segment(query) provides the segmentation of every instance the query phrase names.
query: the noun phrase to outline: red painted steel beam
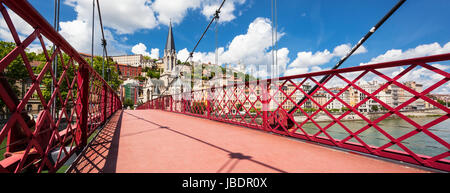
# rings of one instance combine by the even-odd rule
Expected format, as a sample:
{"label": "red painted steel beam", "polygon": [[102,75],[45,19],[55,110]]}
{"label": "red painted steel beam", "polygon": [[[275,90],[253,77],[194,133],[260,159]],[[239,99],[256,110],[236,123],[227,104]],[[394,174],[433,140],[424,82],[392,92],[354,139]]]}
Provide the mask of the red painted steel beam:
{"label": "red painted steel beam", "polygon": [[[433,156],[420,155],[400,143],[420,133],[427,135],[436,142],[449,149],[450,145],[443,139],[429,131],[428,129],[448,119],[450,113],[450,109],[440,104],[427,96],[430,92],[447,83],[450,79],[450,74],[427,63],[432,63],[450,60],[450,53],[445,54],[387,62],[347,68],[303,74],[278,78],[280,85],[273,83],[272,79],[247,83],[226,85],[211,89],[214,98],[207,100],[207,106],[211,106],[213,110],[209,116],[203,114],[201,109],[196,104],[204,99],[198,99],[198,95],[202,95],[205,91],[210,94],[209,89],[205,89],[184,93],[178,96],[188,96],[192,99],[187,101],[184,97],[179,101],[167,101],[176,108],[169,109],[173,112],[189,115],[272,132],[287,136],[366,153],[446,171],[450,171],[450,160],[445,159],[450,155],[449,151]],[[309,115],[300,107],[300,111],[308,118],[299,125],[295,123],[297,129],[287,131],[281,123],[281,128],[271,128],[267,122],[268,116],[273,117],[274,113],[269,114],[268,105],[271,101],[276,105],[276,109],[286,113],[283,106],[288,101],[295,103],[292,98],[295,91],[300,91],[320,109]],[[447,113],[423,126],[402,114],[400,110],[420,99]],[[398,81],[414,69],[422,67],[444,77],[423,91],[416,91]],[[397,115],[417,129],[406,133],[399,137],[394,137],[376,124],[392,115]],[[378,93],[392,84],[414,96],[396,107],[390,106],[377,97]],[[248,100],[251,104],[250,109],[244,108],[246,116],[252,116],[249,111],[257,101],[261,102],[263,107],[262,115],[257,111],[258,115],[263,121],[254,125],[245,121],[243,115],[232,112],[239,104],[243,105]],[[389,110],[384,115],[372,121],[360,112],[358,108],[371,99]],[[302,90],[302,85],[308,80],[315,82],[322,89],[333,97],[323,104],[312,97],[316,93],[309,94]],[[388,139],[387,143],[378,147],[370,145],[357,135],[373,127]],[[333,74],[333,78],[339,78],[347,84],[343,90],[336,94],[332,93],[323,83],[318,83],[314,77]],[[358,86],[357,82],[370,73],[387,81],[374,91],[367,91]],[[353,112],[368,124],[356,131],[352,131],[342,123],[342,119]],[[351,87],[365,95],[366,97],[353,106],[341,99],[343,92]],[[333,100],[337,100],[350,109],[338,117],[330,113],[326,108]],[[343,139],[335,139],[325,131],[336,123],[340,125],[350,135]],[[167,111],[164,107],[167,97],[161,97],[149,101],[138,108],[141,109],[159,109]],[[323,111],[333,121],[322,128],[314,119],[314,116]],[[392,78],[383,74],[378,70],[393,67],[408,67]],[[301,128],[309,121],[313,122],[319,130],[316,134],[308,134]],[[252,103],[247,95],[256,94],[254,90],[249,86],[254,83],[259,84],[261,93],[257,94],[257,99]],[[341,74],[351,72],[362,72],[353,80],[349,80]],[[281,88],[289,82],[295,86],[294,91],[286,92]],[[275,120],[279,123],[284,122],[288,119],[295,119],[292,115],[288,114]],[[273,101],[278,93],[287,97],[280,103]],[[244,89],[250,87],[251,92],[247,93],[235,87],[245,84]],[[386,149],[394,144],[399,146],[402,151]],[[276,92],[271,94],[269,88],[276,85]],[[292,81],[296,79],[304,79],[297,85]],[[353,138],[359,143],[348,141]],[[299,129],[304,133],[295,133]],[[320,134],[326,135],[326,137],[320,136]],[[270,83],[261,85],[259,83]]]}
{"label": "red painted steel beam", "polygon": [[[39,32],[43,35],[50,41],[55,44],[62,49],[65,53],[78,62],[80,66],[83,65],[88,66],[90,73],[98,74],[84,59],[79,53],[76,49],[75,49],[55,30],[51,24],[49,24],[45,18],[26,0],[3,0],[2,2],[19,16],[26,22],[31,25],[35,29],[39,29]],[[107,85],[111,88],[104,79],[98,79]]]}
{"label": "red painted steel beam", "polygon": [[87,144],[88,122],[89,100],[89,73],[88,69],[84,67],[80,67],[78,70],[78,86],[79,86],[77,91],[79,96],[78,95],[77,104],[77,113],[79,117],[77,117],[77,123],[76,140],[77,146],[81,147],[81,149]]}
{"label": "red painted steel beam", "polygon": [[[38,167],[38,173],[47,168],[50,172],[55,172],[74,153],[74,149],[80,149],[87,144],[87,137],[106,117],[101,118],[108,104],[110,105],[110,115],[122,106],[115,105],[122,103],[109,85],[79,54],[26,0],[2,0],[0,6],[3,15],[17,46],[0,61],[0,73],[18,57],[22,57],[33,84],[22,99],[18,100],[16,96],[10,92],[9,84],[5,81],[0,84],[0,99],[5,102],[12,114],[0,133],[0,141],[4,140],[8,132],[7,151],[13,154],[0,161],[0,172],[20,172],[25,168],[32,165]],[[47,61],[39,75],[35,77],[24,51],[37,37],[40,41]],[[35,125],[31,125],[26,117],[21,113],[30,98],[36,92],[44,109],[41,113]],[[3,5],[5,5],[36,30],[21,43],[13,23]],[[40,89],[41,81],[48,72],[55,83],[55,90],[47,104]],[[63,71],[57,77],[50,67],[57,54],[61,59],[63,52],[70,57],[68,64],[61,60]],[[14,152],[14,144],[20,140],[14,132],[23,131],[26,138],[26,148],[21,152]],[[71,124],[61,131],[58,130],[63,116],[71,123],[76,111],[76,128],[72,128]],[[56,51],[49,58],[42,35],[56,45]],[[61,113],[55,112],[60,115],[55,119],[50,113],[50,108],[57,105],[53,99],[59,100],[61,107]],[[75,70],[74,59],[79,65],[78,72],[72,82],[67,77],[68,68]],[[67,98],[63,100],[59,89],[64,80],[69,86]],[[49,161],[49,152],[59,149],[58,160],[53,160],[55,163]],[[74,107],[67,107],[70,97]],[[77,97],[75,102],[73,98],[75,88]],[[105,96],[110,90],[111,100]],[[70,150],[64,149],[65,145],[70,145]],[[65,110],[71,110],[70,118]],[[76,82],[78,87],[74,87]],[[61,157],[62,152],[65,156]],[[93,87],[89,88],[91,83]]]}

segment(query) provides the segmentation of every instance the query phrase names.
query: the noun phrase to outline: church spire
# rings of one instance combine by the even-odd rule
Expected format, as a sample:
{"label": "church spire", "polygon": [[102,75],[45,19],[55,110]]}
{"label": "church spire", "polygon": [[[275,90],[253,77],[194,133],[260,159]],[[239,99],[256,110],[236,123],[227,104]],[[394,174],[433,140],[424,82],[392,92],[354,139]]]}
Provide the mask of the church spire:
{"label": "church spire", "polygon": [[169,31],[166,45],[165,50],[172,51],[172,50],[176,50],[175,48],[175,44],[173,36],[172,28],[172,24],[170,20],[170,22]]}

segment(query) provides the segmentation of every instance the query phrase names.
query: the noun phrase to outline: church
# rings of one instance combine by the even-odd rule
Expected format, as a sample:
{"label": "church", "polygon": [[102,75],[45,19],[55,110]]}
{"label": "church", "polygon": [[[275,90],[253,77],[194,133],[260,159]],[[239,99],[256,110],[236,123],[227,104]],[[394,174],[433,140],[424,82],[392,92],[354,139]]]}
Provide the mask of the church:
{"label": "church", "polygon": [[190,66],[182,64],[178,64],[177,53],[175,46],[174,36],[173,34],[172,23],[170,23],[169,28],[166,44],[164,51],[164,55],[162,59],[163,63],[163,71],[159,79],[147,79],[144,84],[143,87],[144,102],[148,101],[152,99],[157,98],[164,95],[169,95],[181,92],[179,84],[180,80],[179,76],[181,71],[190,71]]}

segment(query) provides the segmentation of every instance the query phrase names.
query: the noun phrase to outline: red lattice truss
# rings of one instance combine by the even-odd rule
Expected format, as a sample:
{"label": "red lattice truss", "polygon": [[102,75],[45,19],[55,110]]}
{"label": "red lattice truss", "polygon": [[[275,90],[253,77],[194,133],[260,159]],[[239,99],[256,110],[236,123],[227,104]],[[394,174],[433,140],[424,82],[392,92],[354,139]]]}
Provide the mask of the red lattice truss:
{"label": "red lattice truss", "polygon": [[[449,108],[430,98],[429,94],[447,83],[450,77],[449,73],[430,64],[437,62],[449,62],[450,54],[442,54],[433,56],[361,66],[342,69],[318,72],[280,78],[276,80],[268,80],[252,82],[241,84],[233,84],[218,88],[207,89],[153,99],[138,107],[138,109],[158,109],[185,114],[253,128],[288,136],[374,155],[397,160],[446,171],[450,171],[450,151],[449,138],[444,139],[428,129],[447,120],[450,112]],[[402,109],[420,99],[442,113],[432,121],[421,125],[403,113]],[[431,85],[419,92],[398,81],[407,74],[418,68],[422,68],[432,72],[433,76],[442,77]],[[420,133],[424,134],[445,149],[436,155],[428,156],[416,153],[403,144],[406,140],[415,136]],[[410,124],[414,129],[399,136],[395,137],[377,124],[394,115]],[[381,100],[376,95],[390,86],[396,86],[413,96],[394,107]],[[362,105],[367,104],[371,100],[386,108],[378,118],[372,120],[358,110]],[[368,144],[360,135],[372,127],[388,140],[383,144],[376,146]],[[372,91],[361,88],[357,83],[370,76],[374,76],[384,81],[377,89]],[[353,105],[343,99],[343,93],[351,88],[360,93],[364,94],[364,98]],[[356,129],[347,127],[342,119],[351,114],[357,116],[363,121],[365,126]],[[337,115],[331,113],[327,106],[334,101],[339,101],[347,110],[341,114]],[[328,131],[333,125],[343,128],[346,137],[337,138],[332,136]],[[294,112],[288,113],[289,108],[284,107],[289,103],[298,107],[297,113],[305,117],[303,121],[295,121]],[[309,95],[303,88],[306,82],[319,85],[319,89]],[[331,92],[332,81],[340,81],[346,84],[339,92]],[[394,68],[402,70],[392,78],[382,73],[383,70]],[[318,92],[327,93],[332,97],[323,102],[319,102],[315,96]],[[325,126],[314,119],[320,114],[328,116],[330,119]],[[308,114],[302,107],[308,102],[318,108]],[[305,124],[311,124],[318,128],[316,132],[309,132],[305,130]],[[308,98],[298,105],[299,98],[292,97],[299,93]],[[331,75],[322,85],[318,80],[325,75]],[[345,78],[349,74],[356,74],[355,79]],[[292,91],[284,88],[287,84],[291,85]],[[399,147],[396,151],[390,147],[395,145]],[[445,132],[450,132],[450,128],[446,128]],[[419,144],[408,144],[409,147]],[[288,126],[290,121],[292,125]]]}
{"label": "red lattice truss", "polygon": [[[27,70],[31,85],[21,100],[11,89],[11,85],[5,81],[0,82],[0,98],[10,113],[6,122],[0,130],[0,142],[6,141],[5,145],[0,147],[7,150],[4,154],[4,159],[0,160],[0,172],[56,172],[70,157],[84,148],[87,143],[87,139],[94,131],[105,123],[108,118],[122,106],[119,98],[112,88],[106,82],[79,54],[62,36],[58,34],[46,20],[25,0],[1,1],[0,10],[14,40],[16,47],[0,61],[0,70],[2,74],[14,59],[21,58]],[[25,51],[33,41],[38,41],[42,47],[46,60],[45,65],[39,73],[34,72]],[[34,28],[33,32],[22,41],[9,14],[11,10]],[[42,107],[35,121],[24,108],[34,96]],[[50,100],[46,101],[42,91],[44,86],[42,81],[45,77],[50,77],[55,84]],[[58,60],[63,70],[55,74],[51,66],[57,56],[63,59],[63,52],[70,57],[67,63],[63,60]],[[49,56],[43,36],[55,46],[55,51]],[[64,83],[68,86],[67,97],[63,99],[60,86]],[[51,109],[58,104],[59,103],[57,112],[52,116]],[[69,79],[69,70],[75,73],[74,79]],[[51,158],[51,154],[57,155],[56,158]]]}

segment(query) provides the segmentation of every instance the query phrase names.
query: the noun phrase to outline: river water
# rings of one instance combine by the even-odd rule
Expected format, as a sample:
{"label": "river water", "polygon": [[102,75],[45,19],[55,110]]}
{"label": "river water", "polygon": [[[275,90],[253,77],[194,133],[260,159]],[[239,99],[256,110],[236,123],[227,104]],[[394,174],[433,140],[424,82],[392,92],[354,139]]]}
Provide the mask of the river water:
{"label": "river water", "polygon": [[[428,156],[435,156],[450,150],[423,132],[421,132],[408,138],[401,142],[401,143],[415,153]],[[416,129],[415,127],[402,119],[387,119],[378,123],[377,125],[393,137],[398,138]],[[387,137],[380,132],[375,127],[371,127],[366,130],[357,136],[367,144],[373,146],[380,147],[391,141]],[[450,119],[448,119],[428,129],[430,132],[439,137],[447,143],[450,143]],[[336,123],[325,131],[335,139],[341,140],[349,136],[348,132],[342,127]],[[363,121],[353,121],[345,121],[341,122],[353,132],[355,132],[367,125],[367,122]],[[417,117],[411,119],[422,126],[438,118],[439,117]],[[313,123],[307,123],[302,127],[308,134],[312,135],[316,134],[319,130]],[[388,149],[403,151],[403,149],[396,145],[392,145]],[[318,124],[323,128],[330,123],[322,122]],[[352,142],[359,143],[354,137],[348,141]],[[326,137],[322,132],[319,136]]]}
{"label": "river water", "polygon": [[[449,149],[422,131],[416,134],[400,142],[400,143],[413,152],[418,155],[431,156],[431,157],[450,151]],[[396,139],[415,130],[417,128],[401,118],[391,118],[389,119],[385,119],[377,124],[381,129]],[[376,147],[380,147],[390,142],[389,138],[375,128],[375,127],[371,127],[357,135],[365,143],[370,146]],[[448,119],[427,129],[427,130],[444,141],[443,143],[450,143],[450,119]],[[335,140],[342,140],[346,138],[350,135],[343,127],[336,123],[335,123],[325,131]],[[340,122],[344,125],[352,132],[354,133],[369,124],[363,120],[347,120]],[[423,126],[432,121],[437,119],[441,116],[417,117],[409,118],[418,124]],[[302,126],[302,128],[308,135],[314,135],[320,131],[318,127],[310,121]],[[251,117],[247,115],[244,119],[247,123],[255,123],[258,125],[262,125],[262,118],[253,113]],[[235,120],[239,121],[241,118],[238,116],[234,119],[230,116],[217,115],[215,116],[220,117],[223,119]],[[397,145],[392,145],[386,149],[389,149],[405,152],[406,151]],[[324,129],[331,121],[322,121],[317,124]],[[355,143],[361,144],[357,139],[352,138],[347,141]],[[328,139],[328,137],[322,132],[319,136]],[[304,134],[299,128],[295,133]],[[302,121],[297,120],[297,124],[301,125]],[[252,117],[256,116],[257,118],[252,122]],[[304,120],[305,116],[300,119]],[[449,159],[448,157],[443,159]]]}
{"label": "river water", "polygon": [[[400,142],[410,150],[416,154],[420,155],[431,156],[431,157],[450,151],[449,149],[422,131],[416,134]],[[396,139],[417,129],[406,121],[400,118],[391,118],[389,119],[385,119],[377,124],[381,129]],[[380,147],[392,141],[374,127],[371,127],[357,135],[365,143],[370,146]],[[427,129],[431,132],[431,133],[440,138],[446,143],[450,143],[450,119],[448,119]],[[342,140],[346,138],[350,135],[343,127],[336,123],[335,123],[325,131],[335,140]],[[344,125],[352,132],[354,133],[369,124],[363,120],[347,120],[340,122]],[[409,118],[418,124],[423,126],[432,121],[437,119],[441,116],[417,117]],[[310,136],[314,135],[320,131],[318,127],[310,121],[301,127]],[[386,149],[390,149],[405,152],[405,150],[396,145],[392,145]],[[318,122],[318,125],[323,128],[327,126],[331,121]],[[262,119],[258,115],[254,122],[258,125],[262,125]],[[352,138],[347,141],[355,143],[361,144],[357,139]],[[245,117],[245,122],[249,123],[252,122],[252,118],[248,116]],[[228,119],[233,120],[232,116],[228,117],[222,116],[223,119]],[[320,133],[320,137],[328,138],[324,133]],[[295,133],[304,134],[299,128]],[[301,125],[302,121],[297,120],[298,125]],[[241,117],[237,116],[237,120],[239,121]],[[304,120],[305,116],[300,119]],[[252,117],[256,116],[254,113]],[[448,157],[443,159],[449,159]]]}

